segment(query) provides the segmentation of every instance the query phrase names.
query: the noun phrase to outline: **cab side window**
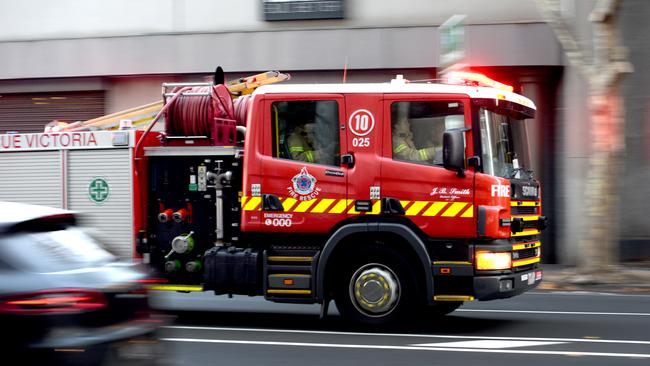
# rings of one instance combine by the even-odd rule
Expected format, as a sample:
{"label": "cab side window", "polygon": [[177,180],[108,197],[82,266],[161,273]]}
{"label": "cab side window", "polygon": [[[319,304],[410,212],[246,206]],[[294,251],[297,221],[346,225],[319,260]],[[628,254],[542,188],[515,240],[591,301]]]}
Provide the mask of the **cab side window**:
{"label": "cab side window", "polygon": [[437,165],[442,165],[442,138],[444,131],[464,127],[464,116],[463,103],[459,101],[400,101],[391,104],[392,154],[393,159],[397,160]]}
{"label": "cab side window", "polygon": [[325,100],[309,101],[301,100],[299,101],[280,101],[271,103],[271,113],[273,144],[273,157],[301,161],[309,163],[338,166],[340,146],[338,102],[331,100]]}

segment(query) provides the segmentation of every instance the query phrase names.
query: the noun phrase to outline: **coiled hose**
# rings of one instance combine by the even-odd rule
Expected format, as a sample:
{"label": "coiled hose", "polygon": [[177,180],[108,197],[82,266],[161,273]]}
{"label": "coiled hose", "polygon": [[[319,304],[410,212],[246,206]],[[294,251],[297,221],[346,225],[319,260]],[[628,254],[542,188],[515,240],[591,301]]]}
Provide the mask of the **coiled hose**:
{"label": "coiled hose", "polygon": [[[169,107],[166,114],[165,129],[168,136],[210,136],[215,123],[215,118],[218,121],[228,121],[231,123],[236,123],[232,100],[229,92],[223,84],[200,87],[184,88],[182,93],[193,94],[210,94],[208,95],[180,95],[174,100],[169,102]],[[181,89],[175,89],[174,92],[178,93]]]}

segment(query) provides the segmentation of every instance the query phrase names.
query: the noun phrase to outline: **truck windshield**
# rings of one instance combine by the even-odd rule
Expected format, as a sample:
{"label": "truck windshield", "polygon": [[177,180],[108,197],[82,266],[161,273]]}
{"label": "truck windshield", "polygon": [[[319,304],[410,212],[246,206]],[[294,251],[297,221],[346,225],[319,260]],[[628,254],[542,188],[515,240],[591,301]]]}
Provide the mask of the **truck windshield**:
{"label": "truck windshield", "polygon": [[521,179],[528,179],[532,178],[532,173],[528,146],[526,126],[525,120],[519,119],[515,119],[504,114],[489,110],[485,108],[479,108],[479,114],[481,135],[482,151],[483,173],[510,179],[514,178]]}

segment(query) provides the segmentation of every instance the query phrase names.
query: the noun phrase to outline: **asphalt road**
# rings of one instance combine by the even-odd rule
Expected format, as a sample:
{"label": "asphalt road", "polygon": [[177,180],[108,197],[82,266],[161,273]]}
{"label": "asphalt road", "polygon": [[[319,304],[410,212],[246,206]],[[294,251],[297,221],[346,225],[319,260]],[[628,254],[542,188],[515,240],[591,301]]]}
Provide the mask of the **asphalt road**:
{"label": "asphalt road", "polygon": [[424,319],[420,322],[382,331],[370,331],[353,327],[344,321],[332,305],[326,320],[318,320],[319,307],[314,305],[294,305],[269,303],[259,298],[214,296],[208,293],[157,293],[153,299],[154,307],[167,310],[177,316],[175,323],[160,330],[159,339],[165,353],[160,358],[160,364],[169,365],[440,365],[508,365],[512,364],[539,365],[650,365],[650,295],[632,295],[538,291],[507,300],[469,303],[450,315],[436,319]]}

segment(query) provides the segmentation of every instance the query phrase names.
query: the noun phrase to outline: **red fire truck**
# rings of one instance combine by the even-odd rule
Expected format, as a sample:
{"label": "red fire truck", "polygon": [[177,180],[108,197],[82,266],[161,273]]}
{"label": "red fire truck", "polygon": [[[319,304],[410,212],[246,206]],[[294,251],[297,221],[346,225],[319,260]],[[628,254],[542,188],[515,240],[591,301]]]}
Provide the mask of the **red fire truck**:
{"label": "red fire truck", "polygon": [[[275,302],[322,304],[322,315],[332,299],[343,316],[364,324],[385,324],[404,318],[428,307],[430,314],[448,314],[466,301],[499,299],[518,295],[537,286],[542,278],[540,233],[547,225],[541,210],[540,184],[532,175],[526,128],[536,111],[533,101],[512,92],[512,88],[476,73],[454,72],[447,75],[443,83],[411,82],[399,77],[386,84],[290,84],[258,85],[286,78],[280,73],[267,73],[227,84],[218,72],[214,84],[163,84],[163,109],[145,131],[108,137],[104,151],[97,141],[89,151],[52,152],[70,172],[51,174],[62,177],[62,203],[73,209],[95,209],[97,223],[118,222],[125,214],[109,216],[111,199],[123,203],[132,216],[135,254],[154,269],[156,282],[152,290],[194,291],[261,296]],[[88,126],[77,124],[59,134],[9,136],[1,157],[20,169],[28,155],[41,162],[46,153],[20,152],[15,142],[57,137],[71,141],[102,137],[108,132],[76,132]],[[88,164],[84,156],[91,153],[117,162]],[[105,176],[122,166],[128,174]],[[89,196],[94,202],[81,202]]]}
{"label": "red fire truck", "polygon": [[540,183],[533,178],[527,143],[526,119],[534,117],[535,105],[528,99],[512,92],[512,88],[478,74],[456,72],[448,75],[446,84],[408,82],[400,77],[384,84],[266,85],[233,100],[224,85],[165,85],[165,132],[144,134],[135,148],[137,249],[165,280],[153,288],[162,290],[195,291],[262,296],[273,302],[322,303],[324,311],[332,298],[343,315],[361,323],[378,324],[392,322],[428,305],[436,314],[448,314],[466,301],[506,298],[523,293],[541,283],[539,232],[547,225],[541,213]]}

